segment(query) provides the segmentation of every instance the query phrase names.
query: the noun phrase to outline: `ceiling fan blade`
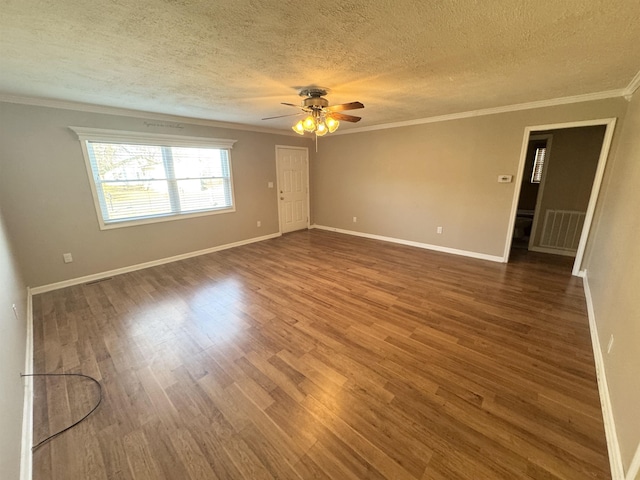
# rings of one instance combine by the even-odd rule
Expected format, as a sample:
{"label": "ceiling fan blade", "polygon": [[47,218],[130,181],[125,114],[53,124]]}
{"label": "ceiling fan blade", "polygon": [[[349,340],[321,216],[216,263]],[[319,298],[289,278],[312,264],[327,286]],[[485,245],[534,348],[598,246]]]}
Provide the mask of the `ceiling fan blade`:
{"label": "ceiling fan blade", "polygon": [[268,120],[280,118],[284,117],[297,116],[305,114],[303,113],[305,112],[302,112],[298,113],[290,114],[275,116],[263,118],[260,120]]}
{"label": "ceiling fan blade", "polygon": [[281,102],[282,105],[290,106],[292,107],[301,108],[301,106],[299,105],[294,104],[290,103]]}
{"label": "ceiling fan blade", "polygon": [[352,102],[343,104],[335,105],[327,107],[324,109],[325,111],[334,112],[364,108],[364,105],[360,102],[355,101],[357,102]]}
{"label": "ceiling fan blade", "polygon": [[355,122],[353,123],[360,121],[361,117],[333,112],[329,112],[328,116],[340,121]]}

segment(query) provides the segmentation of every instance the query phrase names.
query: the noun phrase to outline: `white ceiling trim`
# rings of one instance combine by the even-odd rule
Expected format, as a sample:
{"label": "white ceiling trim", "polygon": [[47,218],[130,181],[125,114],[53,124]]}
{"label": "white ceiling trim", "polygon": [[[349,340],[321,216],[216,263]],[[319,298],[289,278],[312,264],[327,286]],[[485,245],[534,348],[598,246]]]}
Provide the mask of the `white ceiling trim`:
{"label": "white ceiling trim", "polygon": [[630,96],[634,94],[636,90],[640,87],[640,71],[638,71],[638,72],[628,85],[625,90],[625,96]]}
{"label": "white ceiling trim", "polygon": [[443,115],[406,121],[383,124],[357,128],[335,132],[332,136],[403,127],[461,119],[510,112],[569,104],[613,98],[629,95],[627,91],[629,87],[627,88],[559,98],[511,105]]}
{"label": "white ceiling trim", "polygon": [[[612,90],[559,98],[509,105],[423,118],[405,121],[382,124],[364,127],[358,127],[334,132],[331,136],[342,135],[425,124],[517,111],[591,101],[621,97],[630,97],[640,86],[640,70],[625,89]],[[293,132],[277,129],[203,119],[141,111],[116,107],[102,106],[69,101],[0,94],[0,102],[13,103],[29,105],[123,116],[196,125],[290,136],[299,136]]]}
{"label": "white ceiling trim", "polygon": [[0,94],[0,102],[19,104],[79,111],[102,114],[114,115],[177,123],[181,123],[237,130],[249,131],[289,136],[299,136],[296,133],[278,129],[204,119],[157,113],[136,110],[116,107],[103,106],[63,100],[59,100]]}

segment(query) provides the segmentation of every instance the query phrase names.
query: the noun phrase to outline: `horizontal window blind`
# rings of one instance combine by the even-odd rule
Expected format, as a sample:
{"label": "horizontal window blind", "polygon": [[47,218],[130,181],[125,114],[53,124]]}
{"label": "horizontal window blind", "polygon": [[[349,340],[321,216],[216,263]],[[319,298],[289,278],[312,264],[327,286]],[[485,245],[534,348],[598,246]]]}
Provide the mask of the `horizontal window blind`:
{"label": "horizontal window blind", "polygon": [[540,183],[542,179],[544,165],[545,161],[546,153],[546,147],[538,147],[536,149],[531,179],[531,183]]}
{"label": "horizontal window blind", "polygon": [[233,189],[230,160],[230,148],[219,148],[204,146],[188,146],[188,141],[182,140],[173,145],[168,142],[159,142],[155,145],[150,139],[139,143],[133,142],[82,138],[84,144],[102,226],[167,219],[171,217],[209,212],[220,212],[233,210]]}

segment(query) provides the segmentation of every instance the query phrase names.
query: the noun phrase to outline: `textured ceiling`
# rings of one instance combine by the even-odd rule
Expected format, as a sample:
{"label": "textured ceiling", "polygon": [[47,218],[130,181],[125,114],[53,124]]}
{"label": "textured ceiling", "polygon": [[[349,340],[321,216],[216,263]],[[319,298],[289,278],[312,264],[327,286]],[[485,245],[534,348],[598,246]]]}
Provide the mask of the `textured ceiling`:
{"label": "textured ceiling", "polygon": [[299,103],[296,88],[311,85],[329,87],[331,104],[358,100],[366,104],[359,127],[625,88],[640,69],[640,2],[636,0],[539,0],[535,1],[459,0],[356,0],[332,2],[223,0],[0,0],[0,94],[57,99],[277,128],[289,128],[293,119],[261,121],[262,117],[294,112],[278,102]]}

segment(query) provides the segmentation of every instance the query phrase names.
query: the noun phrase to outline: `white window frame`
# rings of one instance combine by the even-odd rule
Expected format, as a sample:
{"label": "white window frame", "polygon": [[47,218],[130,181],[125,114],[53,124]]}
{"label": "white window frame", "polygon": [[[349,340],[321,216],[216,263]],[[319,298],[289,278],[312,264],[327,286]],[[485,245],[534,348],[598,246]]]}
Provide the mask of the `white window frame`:
{"label": "white window frame", "polygon": [[[81,145],[100,229],[103,230],[184,219],[202,216],[236,212],[232,167],[231,150],[237,140],[176,135],[160,134],[69,126],[69,128],[77,135]],[[94,172],[92,168],[87,143],[96,142],[175,147],[198,147],[222,149],[228,150],[229,170],[229,177],[232,207],[187,213],[170,213],[132,219],[117,220],[105,222],[103,216]]]}
{"label": "white window frame", "polygon": [[[543,147],[537,147],[535,152],[533,165],[531,175],[531,179],[530,183],[537,184],[541,184],[542,180],[547,161],[547,147],[546,145]],[[538,152],[542,150],[542,154],[540,157]]]}

